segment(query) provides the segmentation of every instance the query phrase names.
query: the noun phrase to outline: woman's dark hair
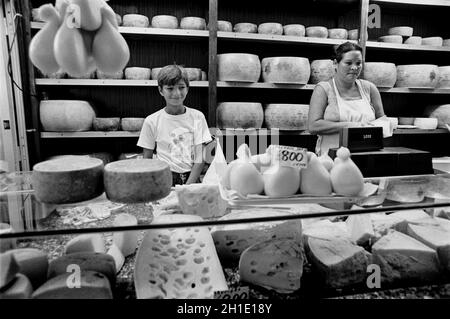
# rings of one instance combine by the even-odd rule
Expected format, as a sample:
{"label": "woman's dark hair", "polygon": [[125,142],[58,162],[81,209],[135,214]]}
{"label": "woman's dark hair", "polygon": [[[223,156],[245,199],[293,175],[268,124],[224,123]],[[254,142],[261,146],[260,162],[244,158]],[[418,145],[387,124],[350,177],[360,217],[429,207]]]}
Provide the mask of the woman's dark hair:
{"label": "woman's dark hair", "polygon": [[348,41],[344,43],[343,43],[335,48],[335,58],[338,63],[341,61],[344,54],[350,51],[352,51],[356,50],[361,52],[362,54],[362,47],[355,43],[353,43]]}

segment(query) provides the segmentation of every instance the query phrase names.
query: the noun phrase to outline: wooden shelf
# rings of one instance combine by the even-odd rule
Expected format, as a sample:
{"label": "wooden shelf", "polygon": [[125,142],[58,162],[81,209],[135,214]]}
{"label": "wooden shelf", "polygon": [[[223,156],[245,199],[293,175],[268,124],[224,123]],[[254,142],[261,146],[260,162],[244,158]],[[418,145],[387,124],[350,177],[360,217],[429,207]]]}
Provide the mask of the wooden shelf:
{"label": "wooden shelf", "polygon": [[84,132],[41,132],[41,138],[49,139],[56,138],[103,138],[132,137],[139,137],[139,132],[117,131],[108,132],[94,131],[88,131]]}
{"label": "wooden shelf", "polygon": [[313,90],[315,86],[316,85],[310,84],[279,84],[259,82],[254,83],[238,82],[232,82],[218,81],[217,83],[217,87],[230,88],[252,88],[275,89],[294,89]]}
{"label": "wooden shelf", "polygon": [[[55,79],[41,78],[36,80],[36,85],[41,86],[92,86],[146,86],[157,87],[157,80],[128,80],[124,79],[120,80],[98,79]],[[190,81],[190,87],[208,87],[209,85],[208,81]]]}
{"label": "wooden shelf", "polygon": [[441,128],[439,128],[434,130],[418,129],[400,129],[394,130],[393,134],[396,135],[407,135],[420,134],[418,135],[427,134],[450,134],[450,133],[447,129]]}
{"label": "wooden shelf", "polygon": [[400,44],[381,42],[371,41],[367,41],[367,43],[366,47],[369,49],[381,49],[406,50],[410,52],[411,51],[422,51],[443,52],[450,52],[450,47],[448,46],[438,46],[416,45]]}
{"label": "wooden shelf", "polygon": [[396,87],[392,88],[378,88],[378,90],[382,93],[407,93],[428,94],[450,94],[450,88],[448,89],[435,89],[429,88],[431,89],[425,88],[411,88]]}
{"label": "wooden shelf", "polygon": [[[124,35],[145,35],[152,36],[175,37],[202,38],[209,38],[209,30],[197,30],[175,29],[149,28],[127,27],[119,27],[119,32]],[[31,22],[31,29],[41,29],[46,23],[40,22]]]}
{"label": "wooden shelf", "polygon": [[380,4],[401,5],[416,5],[431,6],[446,7],[450,7],[450,1],[446,0],[371,0],[371,3]]}

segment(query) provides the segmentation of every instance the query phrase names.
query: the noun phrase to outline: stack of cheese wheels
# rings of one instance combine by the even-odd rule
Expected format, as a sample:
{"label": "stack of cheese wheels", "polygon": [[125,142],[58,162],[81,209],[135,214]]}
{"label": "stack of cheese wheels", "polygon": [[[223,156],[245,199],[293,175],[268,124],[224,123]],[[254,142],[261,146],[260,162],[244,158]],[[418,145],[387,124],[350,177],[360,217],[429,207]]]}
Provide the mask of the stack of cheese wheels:
{"label": "stack of cheese wheels", "polygon": [[218,20],[218,31],[227,32],[231,32],[233,31],[233,27],[231,22],[229,21],[222,20]]}
{"label": "stack of cheese wheels", "polygon": [[165,197],[170,193],[172,184],[172,174],[167,163],[156,159],[132,159],[117,161],[107,164],[104,169],[104,185],[107,198],[112,201],[126,203],[138,203],[154,201]]}
{"label": "stack of cheese wheels", "polygon": [[64,132],[87,131],[91,130],[95,114],[94,110],[87,101],[75,100],[42,100],[40,103],[40,120],[44,131],[59,131]]}
{"label": "stack of cheese wheels", "polygon": [[328,29],[328,38],[335,39],[347,39],[348,37],[348,33],[346,29],[342,28],[331,28],[333,29]]}
{"label": "stack of cheese wheels", "polygon": [[440,67],[439,68],[439,79],[436,87],[439,88],[450,88],[450,66],[442,66]]}
{"label": "stack of cheese wheels", "polygon": [[309,105],[305,104],[267,104],[265,110],[264,117],[267,128],[271,129],[273,128],[277,128],[281,130],[303,130],[307,129],[308,114],[309,110]]}
{"label": "stack of cheese wheels", "polygon": [[283,33],[283,27],[280,23],[270,22],[266,22],[268,23],[263,23],[258,26],[258,33],[263,34],[267,34],[282,35]]}
{"label": "stack of cheese wheels", "polygon": [[366,62],[364,65],[363,78],[373,83],[378,87],[384,87],[391,88],[394,86],[397,79],[397,69],[394,63],[376,62]]}
{"label": "stack of cheese wheels", "polygon": [[153,17],[151,21],[151,26],[154,28],[176,29],[178,28],[178,21],[177,17],[169,15],[157,15]]}
{"label": "stack of cheese wheels", "polygon": [[218,126],[223,129],[228,128],[261,128],[264,118],[264,113],[263,108],[261,103],[237,102],[224,102],[218,104],[216,113]]}
{"label": "stack of cheese wheels", "polygon": [[150,79],[151,74],[151,70],[150,68],[138,67],[127,67],[125,70],[125,77],[126,79],[135,80],[146,80]]}
{"label": "stack of cheese wheels", "polygon": [[327,81],[333,77],[335,73],[335,70],[333,62],[331,59],[323,59],[319,60],[315,60],[311,62],[311,70],[310,83],[315,84],[316,84],[322,81]]}
{"label": "stack of cheese wheels", "polygon": [[217,54],[218,64],[218,80],[221,81],[258,82],[261,72],[261,64],[258,56],[257,55],[242,53],[228,53],[224,54]]}
{"label": "stack of cheese wheels", "polygon": [[34,165],[32,175],[32,182],[36,198],[42,203],[61,204],[79,202],[94,198],[102,194],[103,190],[103,162],[101,159],[79,156],[68,156],[42,162]]}
{"label": "stack of cheese wheels", "polygon": [[397,65],[397,80],[395,84],[396,87],[421,88],[433,88],[437,85],[439,77],[439,69],[437,65],[427,64],[416,64],[412,65]]}
{"label": "stack of cheese wheels", "polygon": [[309,80],[311,71],[310,66],[309,60],[307,58],[299,57],[271,57],[265,58],[261,61],[262,74],[262,78],[264,82],[275,83],[283,83],[302,84],[306,84]]}
{"label": "stack of cheese wheels", "polygon": [[185,17],[181,19],[180,23],[180,27],[181,29],[200,30],[205,30],[206,28],[206,22],[204,18],[198,17]]}
{"label": "stack of cheese wheels", "polygon": [[306,30],[304,26],[305,25],[297,24],[291,24],[283,26],[283,31],[285,35],[291,36],[295,36],[304,37],[305,35]]}
{"label": "stack of cheese wheels", "polygon": [[127,14],[123,16],[123,26],[126,27],[149,27],[149,21],[148,17],[143,15],[137,14]]}
{"label": "stack of cheese wheels", "polygon": [[240,23],[235,24],[233,30],[238,33],[257,33],[258,28],[256,24],[244,22]]}
{"label": "stack of cheese wheels", "polygon": [[392,27],[388,29],[388,35],[398,35],[404,37],[411,37],[413,33],[413,29],[412,27],[404,26],[399,26],[397,27]]}
{"label": "stack of cheese wheels", "polygon": [[413,45],[421,45],[422,43],[422,37],[418,36],[411,36],[404,40],[404,44]]}
{"label": "stack of cheese wheels", "polygon": [[306,28],[306,36],[308,37],[323,38],[327,38],[328,36],[328,30],[326,27],[320,26],[311,26]]}

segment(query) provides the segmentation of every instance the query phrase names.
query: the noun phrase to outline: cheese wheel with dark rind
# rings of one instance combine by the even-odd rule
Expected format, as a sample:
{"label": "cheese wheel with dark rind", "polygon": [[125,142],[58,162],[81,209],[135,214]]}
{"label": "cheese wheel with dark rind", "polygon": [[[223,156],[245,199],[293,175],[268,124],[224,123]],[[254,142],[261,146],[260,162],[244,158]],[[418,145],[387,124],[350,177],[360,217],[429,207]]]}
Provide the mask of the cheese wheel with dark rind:
{"label": "cheese wheel with dark rind", "polygon": [[169,166],[165,162],[155,159],[134,159],[132,160],[123,160],[110,163],[105,166],[104,175],[104,184],[107,197],[112,201],[128,203],[151,202],[166,197],[170,192],[172,184],[172,175]]}
{"label": "cheese wheel with dark rind", "polygon": [[32,175],[32,182],[36,197],[40,202],[58,204],[80,202],[94,198],[102,194],[103,190],[103,170],[104,166],[102,160],[94,158],[74,156],[76,157],[66,157],[45,161],[34,165]]}

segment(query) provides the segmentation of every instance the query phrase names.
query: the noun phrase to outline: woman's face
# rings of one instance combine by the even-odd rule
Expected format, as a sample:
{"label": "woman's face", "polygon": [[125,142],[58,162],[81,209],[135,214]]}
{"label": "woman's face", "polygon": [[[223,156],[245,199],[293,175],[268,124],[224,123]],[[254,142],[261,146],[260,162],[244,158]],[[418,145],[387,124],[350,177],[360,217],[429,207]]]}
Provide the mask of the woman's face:
{"label": "woman's face", "polygon": [[336,75],[341,79],[348,82],[354,82],[358,77],[361,71],[362,65],[362,55],[360,51],[356,50],[352,50],[345,53],[342,57],[341,61],[337,64],[337,68]]}

